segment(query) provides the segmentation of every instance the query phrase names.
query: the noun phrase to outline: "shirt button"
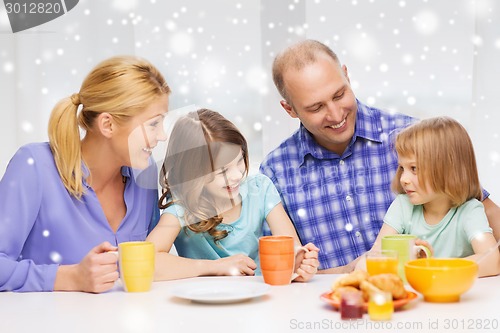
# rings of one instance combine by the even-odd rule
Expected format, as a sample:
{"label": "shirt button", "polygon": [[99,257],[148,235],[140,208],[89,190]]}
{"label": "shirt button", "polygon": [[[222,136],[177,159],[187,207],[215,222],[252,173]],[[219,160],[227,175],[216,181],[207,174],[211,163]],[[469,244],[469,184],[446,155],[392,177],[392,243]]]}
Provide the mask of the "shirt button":
{"label": "shirt button", "polygon": [[349,196],[346,196],[346,200],[349,201],[351,201],[352,197],[351,199],[351,196],[347,195]]}
{"label": "shirt button", "polygon": [[360,237],[361,235],[362,234],[358,231],[356,231],[355,234],[356,237]]}
{"label": "shirt button", "polygon": [[344,160],[340,160],[339,164],[342,165],[344,165],[345,161],[344,163]]}

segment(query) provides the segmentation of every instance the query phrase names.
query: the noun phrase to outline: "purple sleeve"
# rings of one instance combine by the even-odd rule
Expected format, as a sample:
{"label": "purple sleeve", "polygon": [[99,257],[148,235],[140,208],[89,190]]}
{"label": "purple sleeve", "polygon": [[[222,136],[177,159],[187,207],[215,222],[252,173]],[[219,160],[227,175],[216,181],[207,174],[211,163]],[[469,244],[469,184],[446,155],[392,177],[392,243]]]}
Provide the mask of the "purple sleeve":
{"label": "purple sleeve", "polygon": [[37,218],[42,196],[41,181],[41,175],[36,158],[29,148],[23,146],[12,158],[0,183],[0,291],[53,291],[55,276],[58,268],[58,264],[50,265],[36,265],[32,260],[19,258],[24,245]]}

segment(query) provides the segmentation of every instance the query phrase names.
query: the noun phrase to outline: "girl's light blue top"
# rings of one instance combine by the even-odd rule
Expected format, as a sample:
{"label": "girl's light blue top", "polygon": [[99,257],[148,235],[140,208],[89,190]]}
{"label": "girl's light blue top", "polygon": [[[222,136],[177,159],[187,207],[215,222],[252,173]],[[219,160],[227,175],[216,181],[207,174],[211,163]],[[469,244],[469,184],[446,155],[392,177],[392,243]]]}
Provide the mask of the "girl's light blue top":
{"label": "girl's light blue top", "polygon": [[242,205],[240,217],[235,221],[230,224],[221,223],[216,228],[228,231],[228,235],[216,244],[208,233],[195,233],[185,227],[184,210],[180,205],[175,204],[165,209],[162,214],[171,214],[177,217],[182,228],[174,243],[177,251],[180,256],[196,259],[218,259],[238,254],[245,254],[254,260],[258,266],[255,274],[260,274],[260,268],[258,254],[258,239],[263,235],[263,226],[267,216],[276,205],[281,202],[280,196],[271,180],[267,177],[261,174],[257,174],[248,177],[240,186],[240,194],[242,197]]}

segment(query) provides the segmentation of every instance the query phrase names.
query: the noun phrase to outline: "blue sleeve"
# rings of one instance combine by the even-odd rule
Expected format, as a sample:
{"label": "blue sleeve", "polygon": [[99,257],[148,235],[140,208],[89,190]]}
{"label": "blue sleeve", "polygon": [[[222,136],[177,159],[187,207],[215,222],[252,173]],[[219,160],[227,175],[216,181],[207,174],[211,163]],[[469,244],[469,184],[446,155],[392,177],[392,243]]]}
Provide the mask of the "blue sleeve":
{"label": "blue sleeve", "polygon": [[42,196],[42,190],[40,184],[43,176],[38,167],[36,158],[28,148],[22,147],[12,158],[0,183],[0,291],[49,291],[53,290],[58,265],[37,265],[31,260],[27,259],[21,260],[19,257],[32,228],[37,218]]}
{"label": "blue sleeve", "polygon": [[177,204],[172,204],[166,208],[161,212],[162,216],[164,214],[170,214],[174,216],[178,219],[179,222],[181,227],[185,227],[186,225],[184,218],[184,208],[181,206]]}
{"label": "blue sleeve", "polygon": [[261,164],[259,168],[260,173],[268,177],[272,182],[276,184],[277,180],[273,169],[272,168],[270,164],[270,157],[268,156]]}
{"label": "blue sleeve", "polygon": [[[275,184],[277,183],[277,179],[274,171],[271,166],[270,159],[269,155],[261,164],[259,169],[260,173],[268,178]],[[264,223],[263,230],[263,235],[267,236],[272,234],[269,227],[268,223]],[[267,214],[270,212],[266,212],[266,216],[267,218]],[[276,189],[276,184],[275,187]]]}
{"label": "blue sleeve", "polygon": [[258,176],[261,184],[261,189],[262,195],[264,199],[264,210],[266,218],[275,206],[281,202],[281,198],[273,182],[265,175],[259,174]]}

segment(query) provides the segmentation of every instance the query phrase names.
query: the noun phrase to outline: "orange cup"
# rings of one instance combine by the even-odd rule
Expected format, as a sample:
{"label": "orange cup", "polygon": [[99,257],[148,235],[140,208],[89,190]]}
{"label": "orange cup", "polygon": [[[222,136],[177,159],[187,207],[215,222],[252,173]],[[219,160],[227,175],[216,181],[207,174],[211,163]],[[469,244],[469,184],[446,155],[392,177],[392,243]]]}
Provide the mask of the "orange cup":
{"label": "orange cup", "polygon": [[261,270],[265,283],[272,285],[285,285],[290,284],[294,270],[295,256],[294,239],[290,236],[264,236],[259,239],[259,254]]}

